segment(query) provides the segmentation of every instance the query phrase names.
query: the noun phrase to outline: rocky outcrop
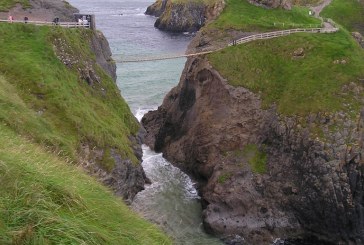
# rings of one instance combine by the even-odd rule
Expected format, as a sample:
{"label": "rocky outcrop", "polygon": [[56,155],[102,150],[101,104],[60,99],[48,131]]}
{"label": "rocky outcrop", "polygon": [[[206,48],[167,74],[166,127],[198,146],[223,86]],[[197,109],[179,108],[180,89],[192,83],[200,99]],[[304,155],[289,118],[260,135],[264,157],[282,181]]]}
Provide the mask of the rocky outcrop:
{"label": "rocky outcrop", "polygon": [[[364,140],[364,110],[360,115],[352,116],[345,112],[312,114],[305,117],[293,116],[289,117],[279,114],[274,106],[263,110],[259,95],[241,87],[233,87],[203,58],[189,58],[187,62],[179,84],[168,93],[158,110],[150,112],[141,120],[147,131],[146,143],[157,151],[162,152],[166,158],[192,175],[198,180],[204,205],[203,218],[206,230],[237,244],[270,244],[276,237],[302,237],[311,236],[330,242],[348,244],[362,244],[364,240],[364,221],[362,217],[364,208],[363,146]],[[355,83],[343,87],[343,93],[352,93],[356,100],[362,101],[363,87]]]}
{"label": "rocky outcrop", "polygon": [[91,37],[91,48],[96,57],[96,63],[111,77],[112,77],[115,82],[116,80],[116,65],[113,59],[112,60],[112,55],[109,44],[103,33],[99,31],[95,31]]}
{"label": "rocky outcrop", "polygon": [[170,0],[157,0],[154,4],[148,7],[145,14],[152,15],[158,17],[155,23],[155,27],[162,30],[173,32],[194,32],[200,29],[204,25],[206,21],[210,20],[217,16],[222,10],[224,6],[224,1],[217,1],[211,5],[207,5],[203,2],[199,1],[174,2]]}
{"label": "rocky outcrop", "polygon": [[22,20],[26,15],[30,20],[43,21],[53,21],[54,18],[57,17],[62,21],[74,21],[74,13],[78,13],[80,11],[66,1],[50,0],[29,0],[29,6],[25,8],[22,5],[18,4],[7,12],[0,13],[0,18],[7,19],[8,14],[11,14],[15,20]]}
{"label": "rocky outcrop", "polygon": [[[134,152],[138,159],[139,163],[137,164],[131,160],[124,157],[122,153],[117,149],[110,147],[99,147],[89,142],[82,143],[79,150],[79,162],[84,169],[91,175],[94,176],[106,185],[112,188],[115,193],[123,198],[127,203],[131,203],[134,197],[139,191],[143,190],[145,184],[148,180],[140,163],[142,159],[141,139],[143,134],[141,130],[138,136],[130,136],[130,139],[133,144]],[[112,169],[106,169],[105,167],[105,161],[111,161]]]}
{"label": "rocky outcrop", "polygon": [[358,32],[352,32],[352,35],[357,42],[364,48],[364,37]]}
{"label": "rocky outcrop", "polygon": [[261,6],[271,8],[280,8],[287,9],[287,10],[291,9],[292,5],[292,4],[291,0],[249,0],[250,3],[255,5],[257,6]]}

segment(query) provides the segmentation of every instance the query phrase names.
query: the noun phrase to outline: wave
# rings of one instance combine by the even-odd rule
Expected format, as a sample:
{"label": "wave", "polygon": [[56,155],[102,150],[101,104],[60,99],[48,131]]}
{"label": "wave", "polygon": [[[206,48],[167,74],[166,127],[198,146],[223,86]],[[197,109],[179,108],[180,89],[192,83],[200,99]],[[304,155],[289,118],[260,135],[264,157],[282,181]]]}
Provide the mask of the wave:
{"label": "wave", "polygon": [[140,122],[143,116],[148,112],[152,110],[156,110],[158,108],[138,108],[134,114],[134,115],[137,119]]}
{"label": "wave", "polygon": [[118,11],[112,11],[115,12],[110,15],[116,17],[135,16],[144,16],[145,10],[146,9],[140,8],[134,8],[132,9],[122,9]]}

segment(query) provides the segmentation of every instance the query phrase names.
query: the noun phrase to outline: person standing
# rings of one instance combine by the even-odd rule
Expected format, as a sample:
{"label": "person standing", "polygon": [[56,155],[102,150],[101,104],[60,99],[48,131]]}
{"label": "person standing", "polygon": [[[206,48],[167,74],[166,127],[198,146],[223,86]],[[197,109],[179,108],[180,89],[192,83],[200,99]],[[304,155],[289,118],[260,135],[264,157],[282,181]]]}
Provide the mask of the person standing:
{"label": "person standing", "polygon": [[10,23],[13,23],[13,19],[14,20],[12,15],[9,15],[8,20]]}

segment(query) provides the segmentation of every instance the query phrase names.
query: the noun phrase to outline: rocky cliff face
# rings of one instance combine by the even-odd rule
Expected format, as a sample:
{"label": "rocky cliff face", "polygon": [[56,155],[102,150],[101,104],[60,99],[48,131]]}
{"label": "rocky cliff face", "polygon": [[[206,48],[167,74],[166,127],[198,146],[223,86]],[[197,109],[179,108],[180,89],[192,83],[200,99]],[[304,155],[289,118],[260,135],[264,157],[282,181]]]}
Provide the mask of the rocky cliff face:
{"label": "rocky cliff face", "polygon": [[[141,121],[147,130],[146,143],[157,151],[162,152],[166,158],[194,176],[199,181],[204,206],[203,219],[206,230],[237,244],[270,244],[276,237],[303,237],[313,235],[317,238],[336,243],[351,244],[360,244],[364,242],[363,196],[364,190],[363,163],[364,111],[354,117],[344,112],[312,114],[306,117],[289,117],[279,114],[274,107],[262,109],[260,96],[242,87],[236,88],[229,85],[223,77],[211,66],[206,58],[189,58],[178,85],[170,91],[157,111],[148,112]],[[353,83],[343,87],[343,93],[351,92],[357,100],[362,101],[361,94],[364,88]]]}
{"label": "rocky cliff face", "polygon": [[191,1],[176,3],[170,0],[157,0],[154,4],[148,7],[145,14],[152,15],[158,17],[155,23],[155,27],[162,30],[173,32],[194,32],[200,29],[204,25],[206,21],[214,18],[223,9],[224,3],[223,1],[217,1],[212,5],[207,5],[201,1]]}

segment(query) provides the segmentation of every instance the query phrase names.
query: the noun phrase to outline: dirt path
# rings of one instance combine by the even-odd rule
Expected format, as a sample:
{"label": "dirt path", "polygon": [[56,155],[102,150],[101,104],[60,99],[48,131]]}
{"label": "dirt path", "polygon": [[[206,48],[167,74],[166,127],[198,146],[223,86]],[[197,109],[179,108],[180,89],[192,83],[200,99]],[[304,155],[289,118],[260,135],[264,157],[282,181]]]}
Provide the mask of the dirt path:
{"label": "dirt path", "polygon": [[332,0],[324,0],[321,4],[310,8],[314,13],[316,15],[314,16],[318,18],[320,17],[320,13],[326,6],[330,4]]}

